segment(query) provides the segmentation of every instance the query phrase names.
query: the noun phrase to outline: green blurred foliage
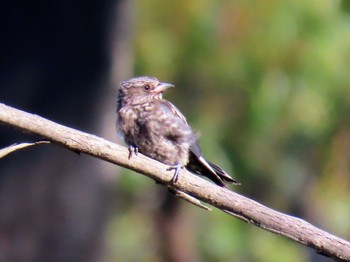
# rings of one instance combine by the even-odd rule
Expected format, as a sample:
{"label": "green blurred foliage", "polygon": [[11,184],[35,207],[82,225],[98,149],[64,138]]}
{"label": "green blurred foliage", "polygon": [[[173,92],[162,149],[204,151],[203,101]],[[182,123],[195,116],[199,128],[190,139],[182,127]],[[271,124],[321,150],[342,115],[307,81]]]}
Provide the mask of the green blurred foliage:
{"label": "green blurred foliage", "polygon": [[[179,0],[175,1],[137,0],[135,7],[136,26],[135,39],[135,75],[156,75],[160,80],[174,83],[177,87],[167,93],[166,97],[175,103],[187,117],[192,126],[201,133],[200,142],[207,157],[223,167],[244,184],[234,189],[271,207],[303,218],[345,238],[350,239],[350,128],[349,124],[350,92],[350,14],[349,1],[330,0],[242,1]],[[198,243],[198,252],[202,261],[307,261],[310,255],[305,248],[290,241],[245,224],[219,212],[205,213],[196,210],[199,222],[196,226]],[[123,228],[126,219],[130,225],[127,233],[118,232],[129,237],[129,248],[133,250],[123,261],[137,261],[135,250],[145,250],[145,245],[153,245],[145,239],[152,239],[152,233],[141,226],[132,231],[137,219],[149,220],[145,214],[137,214],[139,208],[130,206],[125,215],[113,223],[114,227]],[[154,185],[127,182],[130,176],[124,176],[126,188],[131,188],[128,194],[142,195]]]}

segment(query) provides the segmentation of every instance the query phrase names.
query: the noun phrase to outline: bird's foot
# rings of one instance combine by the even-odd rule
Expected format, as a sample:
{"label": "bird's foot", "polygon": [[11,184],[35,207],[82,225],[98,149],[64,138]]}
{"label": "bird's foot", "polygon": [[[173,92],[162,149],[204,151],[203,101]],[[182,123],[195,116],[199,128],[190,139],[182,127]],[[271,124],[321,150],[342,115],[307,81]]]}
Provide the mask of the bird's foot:
{"label": "bird's foot", "polygon": [[172,166],[171,165],[168,169],[167,167],[167,171],[175,170],[175,172],[173,178],[171,180],[171,184],[173,184],[177,182],[179,177],[180,171],[180,170],[185,167],[180,164],[176,164]]}
{"label": "bird's foot", "polygon": [[129,154],[128,159],[130,160],[133,154],[138,155],[139,150],[137,149],[139,148],[133,145],[129,145],[128,151],[129,149]]}

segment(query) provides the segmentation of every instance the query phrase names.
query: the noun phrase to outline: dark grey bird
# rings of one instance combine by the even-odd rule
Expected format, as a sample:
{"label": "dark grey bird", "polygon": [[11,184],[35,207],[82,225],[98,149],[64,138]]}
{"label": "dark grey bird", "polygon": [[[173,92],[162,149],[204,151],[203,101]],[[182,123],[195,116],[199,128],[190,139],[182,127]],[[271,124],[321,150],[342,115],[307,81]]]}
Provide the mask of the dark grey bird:
{"label": "dark grey bird", "polygon": [[225,187],[225,181],[230,183],[239,184],[222,169],[206,160],[203,155],[199,146],[197,136],[193,131],[180,111],[170,102],[162,98],[163,92],[175,85],[160,82],[157,78],[153,77],[142,76],[134,78],[121,82],[119,90],[117,102],[118,126],[120,132],[123,136],[125,141],[129,146],[129,159],[134,154],[140,152],[149,157],[164,163],[170,166],[169,170],[175,170],[172,183],[177,182],[179,174],[181,168],[185,168],[194,173],[207,177],[220,186]]}

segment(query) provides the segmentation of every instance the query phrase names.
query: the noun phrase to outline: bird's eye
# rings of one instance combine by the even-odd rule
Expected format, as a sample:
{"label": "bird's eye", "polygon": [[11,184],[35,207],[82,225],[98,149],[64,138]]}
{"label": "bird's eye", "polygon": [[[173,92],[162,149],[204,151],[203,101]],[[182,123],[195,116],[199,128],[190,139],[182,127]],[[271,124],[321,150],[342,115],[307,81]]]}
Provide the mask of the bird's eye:
{"label": "bird's eye", "polygon": [[144,86],[144,88],[146,91],[150,89],[150,84],[149,86],[148,84]]}

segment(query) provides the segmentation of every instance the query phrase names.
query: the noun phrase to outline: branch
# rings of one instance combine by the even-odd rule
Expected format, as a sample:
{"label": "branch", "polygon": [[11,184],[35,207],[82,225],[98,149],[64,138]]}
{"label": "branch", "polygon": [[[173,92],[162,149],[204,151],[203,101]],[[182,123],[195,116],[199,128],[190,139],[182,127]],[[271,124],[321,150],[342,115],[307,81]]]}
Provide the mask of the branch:
{"label": "branch", "polygon": [[[261,228],[288,238],[314,249],[319,253],[341,261],[350,261],[350,242],[337,237],[312,225],[304,220],[281,213],[267,207],[257,202],[224,188],[219,187],[197,176],[193,175],[186,170],[182,170],[178,182],[171,188],[186,193],[244,221],[249,222]],[[168,186],[173,174],[166,170],[168,166],[140,154],[128,161],[128,148],[117,145],[99,137],[60,125],[36,115],[30,114],[10,107],[0,103],[0,123],[13,127],[25,132],[38,135],[54,143],[73,151],[87,154],[115,164],[135,171],[151,178]]]}

